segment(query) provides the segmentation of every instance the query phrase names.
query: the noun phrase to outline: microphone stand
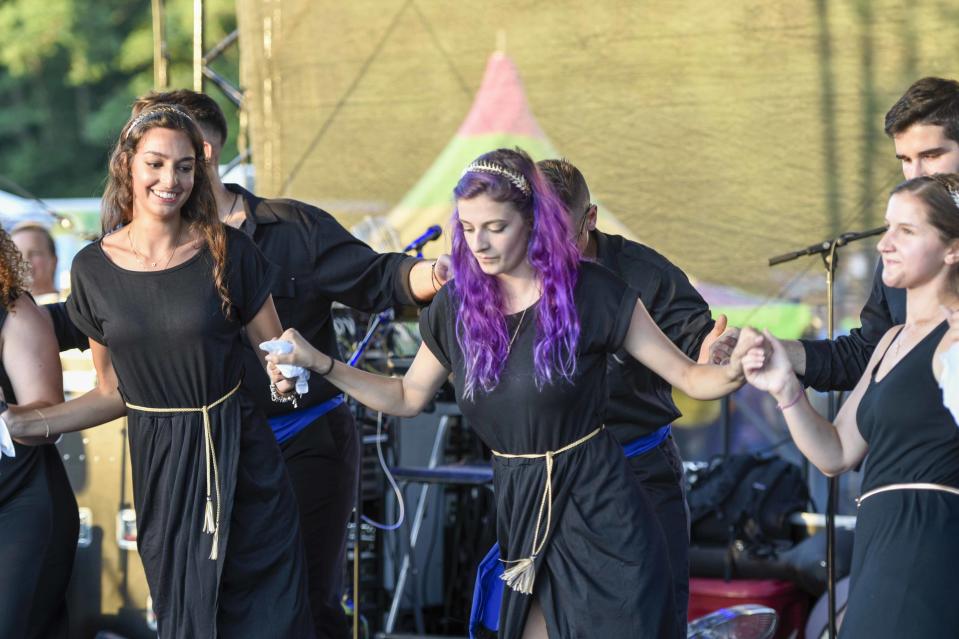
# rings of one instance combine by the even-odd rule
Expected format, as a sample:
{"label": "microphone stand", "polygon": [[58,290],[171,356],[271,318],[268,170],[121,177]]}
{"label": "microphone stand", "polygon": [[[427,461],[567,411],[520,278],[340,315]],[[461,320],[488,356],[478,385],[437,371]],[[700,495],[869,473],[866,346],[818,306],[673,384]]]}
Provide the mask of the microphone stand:
{"label": "microphone stand", "polygon": [[[810,255],[820,255],[826,270],[827,302],[827,336],[830,341],[834,338],[834,297],[835,277],[838,261],[838,249],[853,242],[884,233],[886,227],[880,227],[864,231],[843,233],[836,238],[770,258],[768,262],[770,267]],[[838,477],[830,477],[827,482],[826,539],[827,594],[828,606],[828,639],[835,639],[837,635],[836,620],[836,556],[835,520],[839,493]],[[834,421],[837,413],[837,393],[831,390],[828,394],[828,418],[830,422]],[[804,465],[808,468],[808,461]]]}

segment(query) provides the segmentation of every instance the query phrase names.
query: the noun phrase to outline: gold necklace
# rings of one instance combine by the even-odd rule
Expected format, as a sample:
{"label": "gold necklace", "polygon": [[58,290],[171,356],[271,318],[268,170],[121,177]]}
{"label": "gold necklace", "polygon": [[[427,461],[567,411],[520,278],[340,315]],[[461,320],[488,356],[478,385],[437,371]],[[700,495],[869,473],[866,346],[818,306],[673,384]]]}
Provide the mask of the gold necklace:
{"label": "gold necklace", "polygon": [[527,311],[529,307],[524,308],[519,321],[508,344],[507,349],[507,356],[510,352],[513,344],[519,332],[524,320]]}
{"label": "gold necklace", "polygon": [[[128,226],[128,239],[136,261],[145,269],[147,265],[145,258],[140,254],[135,245],[132,235],[132,224]],[[182,224],[181,224],[174,242],[174,246],[168,257],[163,269],[168,268],[178,247],[182,230]],[[150,267],[156,269],[158,262],[154,261],[150,263]]]}

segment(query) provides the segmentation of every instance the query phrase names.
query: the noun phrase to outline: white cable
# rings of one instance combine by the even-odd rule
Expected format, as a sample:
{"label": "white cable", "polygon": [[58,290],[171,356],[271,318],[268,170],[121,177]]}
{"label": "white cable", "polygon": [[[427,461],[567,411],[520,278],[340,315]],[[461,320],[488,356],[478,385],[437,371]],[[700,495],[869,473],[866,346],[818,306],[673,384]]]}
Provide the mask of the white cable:
{"label": "white cable", "polygon": [[379,411],[377,420],[376,443],[376,447],[379,461],[382,469],[396,496],[399,510],[399,514],[397,520],[394,524],[384,524],[374,521],[365,515],[362,516],[363,521],[372,526],[381,530],[389,531],[398,530],[405,520],[405,506],[402,494],[396,482],[385,461],[382,448],[382,435],[383,413]]}

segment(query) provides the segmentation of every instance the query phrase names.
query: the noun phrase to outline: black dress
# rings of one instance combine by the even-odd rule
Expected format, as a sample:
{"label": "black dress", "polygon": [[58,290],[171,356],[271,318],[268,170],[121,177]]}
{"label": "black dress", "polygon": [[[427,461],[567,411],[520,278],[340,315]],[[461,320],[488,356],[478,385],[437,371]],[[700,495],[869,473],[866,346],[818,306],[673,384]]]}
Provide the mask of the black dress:
{"label": "black dress", "polygon": [[[217,559],[210,559],[214,535],[203,533],[207,493],[203,414],[128,410],[134,496],[138,521],[138,546],[153,599],[161,638],[295,638],[313,637],[296,506],[279,450],[264,417],[241,390],[208,411],[220,485],[214,504],[220,508]],[[268,298],[271,281],[268,265],[251,241],[240,232],[227,227],[227,285],[232,304],[230,319],[225,318],[212,277],[212,257],[206,247],[181,265],[158,272],[137,272],[120,268],[107,257],[99,241],[86,247],[75,257],[68,308],[72,321],[93,339],[108,347],[124,401],[131,405],[157,409],[207,407],[232,392],[243,376],[241,330]]]}
{"label": "black dress", "polygon": [[[848,605],[840,636],[844,639],[882,639],[959,637],[959,608],[955,600],[955,582],[959,569],[959,495],[929,490],[897,490],[872,495],[863,501],[858,512]],[[869,448],[862,480],[862,492],[897,483],[927,482],[959,488],[959,427],[943,404],[942,394],[932,372],[932,357],[948,326],[945,322],[930,333],[877,382],[874,373],[857,411],[858,427]]]}
{"label": "black dress", "polygon": [[[0,457],[0,638],[23,638],[66,639],[68,630],[65,598],[77,545],[79,524],[77,504],[57,449],[55,445],[23,446],[14,442],[16,457]],[[0,386],[8,403],[15,404],[16,398],[6,371],[0,362]],[[6,320],[8,311],[0,305],[0,328]]]}
{"label": "black dress", "polygon": [[[554,458],[552,522],[544,549],[537,558],[535,594],[541,604],[551,637],[622,639],[675,637],[677,633],[669,566],[662,531],[645,498],[630,475],[621,447],[605,428],[588,441]],[[573,382],[555,382],[538,391],[534,383],[533,350],[538,303],[528,310],[521,326],[521,313],[506,317],[509,335],[520,326],[497,387],[490,393],[479,392],[473,402],[463,398],[464,360],[455,335],[455,284],[443,288],[420,318],[423,341],[446,368],[452,371],[458,404],[471,426],[492,450],[513,454],[555,452],[601,426],[607,400],[606,357],[622,346],[638,296],[611,272],[596,264],[582,263],[574,295],[582,329],[577,350],[577,370]],[[493,459],[494,483],[497,505],[497,535],[503,561],[529,557],[545,478],[544,459]],[[501,639],[521,638],[532,598],[505,587],[499,629]]]}

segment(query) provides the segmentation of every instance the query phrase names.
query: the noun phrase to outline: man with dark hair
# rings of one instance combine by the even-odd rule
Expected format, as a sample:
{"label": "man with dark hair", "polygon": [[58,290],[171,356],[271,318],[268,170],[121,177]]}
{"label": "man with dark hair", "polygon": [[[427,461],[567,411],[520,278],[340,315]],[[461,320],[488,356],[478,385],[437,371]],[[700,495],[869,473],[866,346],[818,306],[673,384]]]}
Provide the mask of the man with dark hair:
{"label": "man with dark hair", "polygon": [[174,104],[186,109],[203,129],[205,145],[217,143],[221,150],[228,137],[228,127],[226,118],[218,103],[207,95],[186,89],[179,89],[166,92],[154,93],[139,97],[132,105],[132,112],[135,116],[145,108],[162,103]]}
{"label": "man with dark hair", "polygon": [[[175,104],[190,112],[202,132],[210,177],[221,221],[248,233],[268,259],[280,268],[271,294],[283,328],[295,328],[314,346],[325,353],[339,354],[331,313],[332,302],[375,313],[398,305],[427,304],[449,276],[449,259],[445,255],[435,262],[420,260],[399,253],[379,254],[353,236],[326,211],[292,199],[264,199],[235,184],[223,184],[216,169],[227,134],[226,118],[216,101],[202,93],[183,89],[143,96],[133,104],[133,115],[161,104]],[[305,542],[311,605],[318,639],[349,637],[349,625],[341,603],[347,530],[352,507],[360,450],[353,419],[342,394],[319,375],[309,377],[309,391],[301,396],[283,396],[272,386],[254,350],[259,345],[247,345],[243,385],[267,416],[281,449],[298,503],[302,535]],[[64,315],[51,308],[62,349],[78,345],[70,341]]]}
{"label": "man with dark hair", "polygon": [[[927,77],[914,82],[885,115],[884,131],[893,141],[896,157],[900,162],[905,179],[934,174],[959,172],[959,81]],[[862,376],[874,347],[889,328],[905,322],[906,300],[905,290],[888,287],[882,282],[882,264],[880,260],[876,270],[870,296],[861,312],[861,327],[833,340],[804,340],[783,342],[796,373],[802,376],[805,384],[817,390],[851,390]],[[720,359],[730,351],[733,340],[724,340],[724,344],[716,350]]]}
{"label": "man with dark hair", "polygon": [[38,303],[57,301],[59,293],[55,283],[57,264],[56,244],[52,236],[46,227],[34,222],[23,222],[13,227],[9,234],[25,259],[29,262],[31,269],[31,283],[29,291]]}
{"label": "man with dark hair", "polygon": [[[678,449],[670,433],[670,423],[681,415],[672,398],[670,384],[623,351],[608,359],[608,382],[609,397],[604,424],[623,446],[633,473],[655,510],[664,532],[670,556],[675,596],[681,627],[685,627],[689,588],[688,560],[689,524],[685,495],[682,462]],[[725,329],[725,317],[714,323],[708,306],[681,270],[651,248],[616,235],[607,235],[597,229],[597,206],[592,204],[588,186],[580,171],[565,159],[538,161],[539,167],[568,209],[575,240],[581,253],[612,270],[636,290],[654,321],[676,346],[694,360],[707,355],[710,343]]]}

